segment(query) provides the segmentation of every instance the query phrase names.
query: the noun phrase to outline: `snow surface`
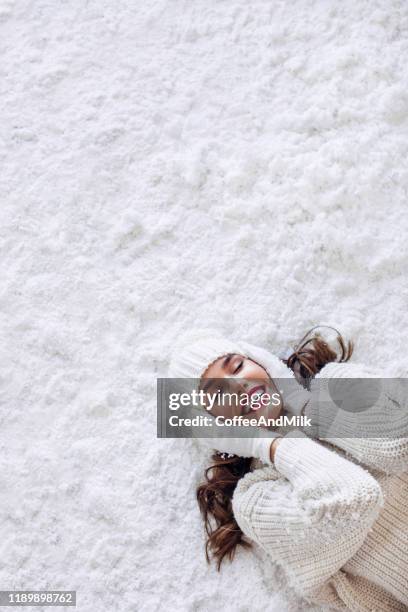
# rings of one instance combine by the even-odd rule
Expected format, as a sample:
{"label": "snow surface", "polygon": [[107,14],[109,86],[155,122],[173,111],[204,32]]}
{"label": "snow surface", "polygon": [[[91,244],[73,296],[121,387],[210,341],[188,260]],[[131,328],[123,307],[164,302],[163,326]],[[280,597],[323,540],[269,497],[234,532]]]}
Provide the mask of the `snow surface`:
{"label": "snow surface", "polygon": [[407,305],[408,3],[396,0],[304,0],[102,1],[2,0],[0,7],[1,89],[1,317],[0,588],[78,589],[78,612],[110,611],[131,612],[221,610],[235,612],[302,610],[302,604],[276,590],[273,571],[260,551],[242,552],[218,574],[204,559],[202,526],[194,495],[206,461],[189,440],[156,440],[155,376],[166,375],[170,347],[181,331],[194,326],[214,326],[227,334],[280,350],[286,348],[315,323],[332,323],[357,341],[356,357],[395,375],[407,373],[408,312]]}

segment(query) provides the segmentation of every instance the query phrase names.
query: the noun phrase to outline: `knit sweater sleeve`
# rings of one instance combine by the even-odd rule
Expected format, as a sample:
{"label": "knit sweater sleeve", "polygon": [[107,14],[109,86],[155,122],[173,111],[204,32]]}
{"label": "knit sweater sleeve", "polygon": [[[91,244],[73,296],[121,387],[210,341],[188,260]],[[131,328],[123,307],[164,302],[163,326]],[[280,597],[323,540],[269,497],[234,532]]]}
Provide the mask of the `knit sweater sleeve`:
{"label": "knit sweater sleeve", "polygon": [[282,566],[292,587],[303,596],[316,596],[328,581],[361,546],[383,503],[381,488],[375,479],[362,468],[305,436],[293,432],[281,439],[275,454],[275,466],[258,469],[248,474],[238,483],[233,498],[233,509],[236,520],[244,533],[266,550],[275,562]]}
{"label": "knit sweater sleeve", "polygon": [[[361,364],[349,363],[330,363],[323,368],[312,384],[312,398],[306,407],[305,414],[311,418],[312,422],[319,424],[315,437],[333,444],[347,452],[365,466],[389,473],[401,473],[408,470],[408,380],[384,378],[377,372]],[[343,405],[329,399],[336,391],[336,380],[341,390],[341,397],[346,392]],[[378,397],[374,391],[374,400],[369,407],[358,405],[371,402],[370,396],[374,390],[378,382]],[[363,379],[370,379],[365,393]],[[326,393],[326,400],[320,400]]]}

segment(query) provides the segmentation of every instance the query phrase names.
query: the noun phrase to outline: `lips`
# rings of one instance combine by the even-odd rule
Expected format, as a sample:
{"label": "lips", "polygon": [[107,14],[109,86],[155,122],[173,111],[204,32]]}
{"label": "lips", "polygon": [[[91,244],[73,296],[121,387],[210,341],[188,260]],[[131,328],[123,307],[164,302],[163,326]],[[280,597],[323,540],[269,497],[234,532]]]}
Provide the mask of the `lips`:
{"label": "lips", "polygon": [[265,386],[263,385],[257,385],[250,389],[250,391],[248,393],[249,398],[252,398],[255,394],[262,395],[264,392],[265,394]]}
{"label": "lips", "polygon": [[247,394],[249,399],[249,403],[243,409],[244,414],[248,414],[258,409],[253,408],[251,404],[256,395],[261,395],[266,392],[266,388],[265,385],[260,385],[258,384],[253,387],[247,391]]}

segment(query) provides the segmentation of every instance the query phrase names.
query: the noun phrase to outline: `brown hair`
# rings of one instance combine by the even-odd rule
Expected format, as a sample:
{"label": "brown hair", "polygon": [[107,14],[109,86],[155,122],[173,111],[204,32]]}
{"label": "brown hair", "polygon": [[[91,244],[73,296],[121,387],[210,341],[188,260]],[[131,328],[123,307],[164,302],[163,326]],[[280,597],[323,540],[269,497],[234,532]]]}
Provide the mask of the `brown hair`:
{"label": "brown hair", "polygon": [[[218,572],[225,557],[233,559],[237,546],[251,547],[251,543],[245,537],[235,519],[232,509],[232,497],[238,481],[250,470],[252,459],[213,452],[212,463],[205,471],[205,481],[198,486],[196,494],[201,514],[204,520],[207,537],[205,548],[206,560],[210,563],[210,554],[215,559]],[[327,363],[336,361],[343,362],[350,360],[353,350],[353,342],[345,342],[340,333],[334,328],[327,326],[316,326],[309,330],[296,346],[292,354],[286,359],[281,359],[294,373],[299,383],[306,388],[309,388],[311,380]],[[309,335],[319,327],[328,327],[337,333],[337,341],[340,349],[338,353],[326,343],[318,332],[311,336]]]}

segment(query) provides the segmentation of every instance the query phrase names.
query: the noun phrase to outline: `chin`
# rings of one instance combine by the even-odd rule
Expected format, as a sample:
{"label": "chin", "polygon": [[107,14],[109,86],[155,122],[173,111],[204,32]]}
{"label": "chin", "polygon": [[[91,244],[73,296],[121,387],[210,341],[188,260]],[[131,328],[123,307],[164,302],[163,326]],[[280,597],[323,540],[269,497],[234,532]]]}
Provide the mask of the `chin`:
{"label": "chin", "polygon": [[275,406],[269,409],[268,410],[268,418],[275,419],[276,419],[281,415],[282,411],[281,406]]}

